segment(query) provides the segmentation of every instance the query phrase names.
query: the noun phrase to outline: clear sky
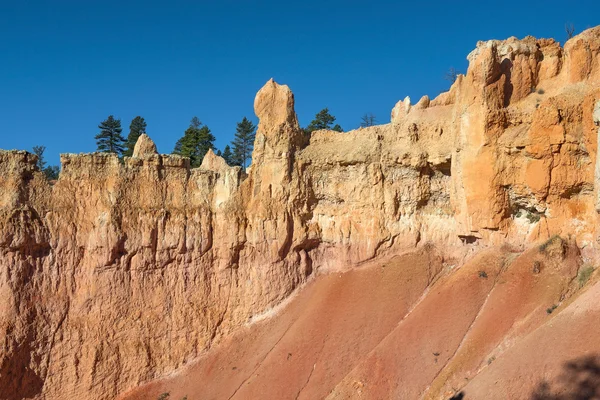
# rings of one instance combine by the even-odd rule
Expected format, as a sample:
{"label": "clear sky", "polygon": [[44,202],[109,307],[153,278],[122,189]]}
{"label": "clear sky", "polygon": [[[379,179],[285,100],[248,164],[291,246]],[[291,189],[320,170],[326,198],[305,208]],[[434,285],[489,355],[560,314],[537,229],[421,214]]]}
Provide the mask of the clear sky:
{"label": "clear sky", "polygon": [[327,107],[346,131],[357,127],[364,112],[374,113],[379,123],[387,123],[394,103],[408,95],[416,102],[425,93],[432,98],[449,86],[443,75],[451,67],[466,71],[466,57],[478,40],[503,39],[512,36],[553,37],[564,43],[566,22],[572,22],[577,33],[600,23],[600,1],[394,1],[244,1],[0,0],[0,149],[29,149],[36,144],[45,145],[47,161],[57,164],[59,152],[94,152],[98,124],[110,114],[122,119],[125,136],[132,118],[139,114],[147,120],[149,133],[162,153],[169,153],[195,114],[214,132],[218,149],[231,142],[237,122],[246,116],[257,122],[253,109],[254,95],[270,77],[292,87],[300,122],[304,127],[320,109]]}

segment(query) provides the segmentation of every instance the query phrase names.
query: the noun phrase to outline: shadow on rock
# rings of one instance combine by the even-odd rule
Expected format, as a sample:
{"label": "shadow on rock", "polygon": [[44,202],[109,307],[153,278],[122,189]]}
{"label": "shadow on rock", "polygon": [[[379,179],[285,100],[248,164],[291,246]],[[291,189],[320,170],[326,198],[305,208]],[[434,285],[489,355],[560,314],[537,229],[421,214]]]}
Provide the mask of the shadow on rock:
{"label": "shadow on rock", "polygon": [[557,377],[555,381],[551,384],[545,381],[539,384],[531,398],[533,400],[583,400],[600,399],[600,359],[596,354],[575,359],[565,363],[562,374]]}

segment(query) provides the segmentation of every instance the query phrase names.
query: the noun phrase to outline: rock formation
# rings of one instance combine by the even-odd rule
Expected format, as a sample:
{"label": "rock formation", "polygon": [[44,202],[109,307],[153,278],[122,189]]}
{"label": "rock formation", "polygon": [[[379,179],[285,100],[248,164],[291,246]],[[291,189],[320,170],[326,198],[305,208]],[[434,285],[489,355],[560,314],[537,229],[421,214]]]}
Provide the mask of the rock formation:
{"label": "rock formation", "polygon": [[298,125],[291,90],[270,80],[257,94],[254,109],[260,120],[249,175],[209,152],[198,169],[190,169],[188,158],[159,154],[149,137],[142,134],[131,157],[122,161],[110,154],[61,154],[62,171],[52,187],[35,167],[36,156],[20,151],[0,151],[0,392],[4,399],[108,399],[184,365],[227,335],[280,303],[312,275],[351,268],[367,261],[432,245],[447,259],[456,259],[458,264],[482,249],[508,245],[521,251],[556,234],[571,240],[585,263],[599,260],[598,212],[600,201],[600,170],[597,153],[600,128],[600,28],[592,28],[569,40],[563,48],[553,40],[531,38],[481,42],[469,56],[469,70],[445,93],[430,101],[426,96],[412,107],[408,98],[394,106],[391,123],[344,133],[318,131],[307,137]]}

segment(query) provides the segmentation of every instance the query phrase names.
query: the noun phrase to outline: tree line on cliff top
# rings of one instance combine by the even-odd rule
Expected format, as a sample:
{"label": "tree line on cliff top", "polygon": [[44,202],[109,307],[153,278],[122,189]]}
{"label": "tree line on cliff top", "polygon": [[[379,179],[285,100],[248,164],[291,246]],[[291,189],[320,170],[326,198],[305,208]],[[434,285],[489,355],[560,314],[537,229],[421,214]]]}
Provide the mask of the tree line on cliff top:
{"label": "tree line on cliff top", "polygon": [[[215,147],[215,137],[208,126],[202,123],[198,117],[194,116],[188,127],[177,141],[171,154],[189,157],[192,169],[200,166],[204,157],[209,150],[213,150],[217,155],[222,157],[229,166],[239,166],[246,169],[251,159],[254,141],[257,127],[246,117],[237,123],[233,141],[224,147],[223,152]],[[139,137],[146,133],[147,123],[143,117],[137,115],[131,122],[129,128],[129,134],[124,138],[121,120],[111,115],[98,125],[99,132],[95,136],[97,152],[116,153],[120,158],[132,156],[135,145]],[[327,107],[316,114],[314,119],[302,130],[308,135],[317,130],[323,129],[343,132],[342,126],[335,124],[336,119],[329,111]],[[34,146],[33,151],[38,157],[37,164],[39,170],[43,172],[50,181],[58,178],[59,166],[47,166],[44,157],[45,146]],[[361,117],[360,127],[374,126],[377,120],[373,114],[367,113]]]}
{"label": "tree line on cliff top", "polygon": [[[200,166],[204,157],[209,150],[215,151],[217,155],[222,156],[229,165],[233,166],[238,165],[245,168],[252,151],[256,127],[252,122],[245,117],[237,125],[234,139],[231,144],[226,146],[223,152],[217,150],[214,143],[216,139],[208,126],[202,123],[198,117],[193,116],[188,127],[177,141],[172,153],[183,156],[188,157],[192,168]],[[146,133],[147,124],[143,117],[138,116],[133,119],[130,125],[130,131],[126,139],[122,134],[121,120],[111,115],[98,125],[99,132],[95,137],[98,152],[105,152],[114,153],[121,157],[132,155],[136,142],[141,135]]]}
{"label": "tree line on cliff top", "polygon": [[[189,126],[177,141],[172,153],[188,157],[192,168],[198,167],[209,149],[216,150],[217,155],[223,157],[228,165],[246,168],[248,162],[251,158],[256,130],[256,126],[245,117],[237,125],[234,140],[221,151],[217,149],[214,144],[216,138],[207,126],[194,116]],[[108,152],[117,154],[120,158],[127,156],[132,156],[135,145],[139,137],[146,132],[147,124],[142,116],[137,116],[132,120],[127,138],[122,137],[121,120],[111,115],[97,126],[100,131],[95,137],[98,152]],[[308,135],[317,130],[324,129],[343,132],[342,127],[338,124],[333,125],[336,119],[329,111],[327,107],[316,114],[314,119],[302,130]],[[39,170],[43,172],[50,181],[58,178],[60,168],[55,165],[47,166],[44,158],[45,146],[33,146],[33,152],[38,158],[36,163]],[[361,118],[360,127],[368,127],[376,124],[376,117],[370,113],[366,113]],[[451,66],[443,78],[453,84],[461,73]],[[565,24],[566,40],[571,39],[575,33],[575,29],[572,23]]]}
{"label": "tree line on cliff top", "polygon": [[[188,127],[177,141],[172,153],[183,156],[188,157],[192,168],[200,166],[204,157],[209,150],[213,150],[217,155],[222,157],[229,166],[240,166],[245,169],[250,161],[257,127],[245,116],[236,126],[236,130],[233,141],[221,150],[215,147],[215,137],[208,126],[202,123],[198,117],[193,116]],[[120,157],[132,155],[135,144],[140,135],[146,133],[147,125],[143,117],[138,116],[131,122],[129,135],[125,139],[122,134],[121,120],[111,115],[97,127],[101,131],[95,136],[98,152],[108,152],[116,154]],[[343,132],[343,128],[338,124],[333,125],[336,119],[326,108],[319,112],[307,127],[302,130],[308,134],[321,129],[326,129]],[[363,118],[361,126],[371,126],[376,122],[373,114],[366,114]]]}

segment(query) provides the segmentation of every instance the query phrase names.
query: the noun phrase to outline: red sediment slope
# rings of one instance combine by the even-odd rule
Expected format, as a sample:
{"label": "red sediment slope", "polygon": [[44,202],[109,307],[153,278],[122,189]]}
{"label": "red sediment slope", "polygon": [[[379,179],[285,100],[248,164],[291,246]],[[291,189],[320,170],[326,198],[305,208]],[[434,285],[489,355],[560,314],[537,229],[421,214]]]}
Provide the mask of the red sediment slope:
{"label": "red sediment slope", "polygon": [[152,384],[124,397],[129,400],[154,398],[165,392],[170,392],[170,398],[177,399],[187,395],[188,399],[259,398],[322,398],[374,347],[390,332],[418,301],[441,268],[441,260],[422,254],[415,254],[395,258],[386,263],[344,273],[321,276],[307,285],[288,306],[273,318],[255,324],[244,329],[207,354],[194,365],[185,369],[174,376]]}
{"label": "red sediment slope", "polygon": [[[591,327],[600,320],[600,308],[591,310],[590,302],[600,295],[600,288],[574,290],[578,267],[576,250],[566,248],[561,240],[544,251],[535,248],[521,254],[497,249],[482,252],[460,267],[454,267],[425,252],[395,257],[384,264],[380,263],[343,273],[320,276],[310,283],[278,314],[248,327],[228,338],[193,364],[164,379],[150,383],[122,396],[123,400],[157,399],[162,393],[170,393],[169,399],[294,399],[384,399],[449,398],[463,390],[466,399],[513,398],[529,398],[543,379],[553,381],[565,362],[574,356],[589,354],[600,347],[600,337]],[[550,314],[546,310],[554,305],[561,305]],[[579,329],[586,329],[587,335],[580,336]],[[558,349],[549,354],[548,348]]]}

